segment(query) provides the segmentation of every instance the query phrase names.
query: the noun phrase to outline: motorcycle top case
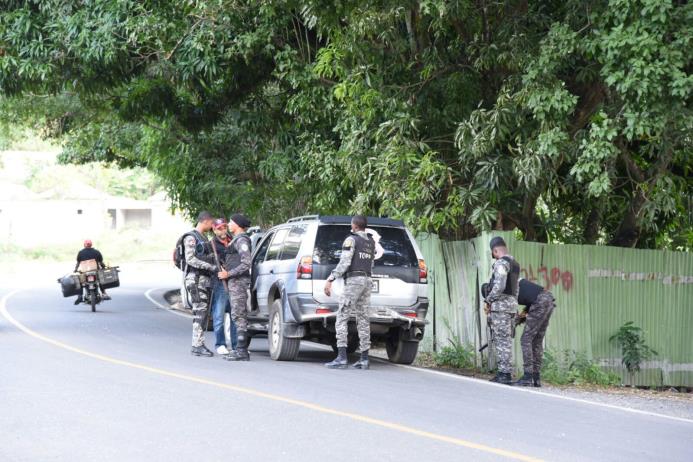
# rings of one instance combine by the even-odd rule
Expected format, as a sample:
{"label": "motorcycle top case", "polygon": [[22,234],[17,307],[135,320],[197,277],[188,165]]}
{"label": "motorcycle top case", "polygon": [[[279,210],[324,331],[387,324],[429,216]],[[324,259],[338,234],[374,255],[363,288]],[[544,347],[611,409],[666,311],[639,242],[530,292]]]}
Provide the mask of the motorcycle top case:
{"label": "motorcycle top case", "polygon": [[103,289],[109,289],[119,287],[120,283],[119,282],[118,272],[117,268],[106,268],[98,271],[99,283]]}
{"label": "motorcycle top case", "polygon": [[60,279],[60,283],[63,295],[65,297],[77,296],[77,295],[81,294],[81,285],[79,275],[74,274],[70,274],[65,276]]}

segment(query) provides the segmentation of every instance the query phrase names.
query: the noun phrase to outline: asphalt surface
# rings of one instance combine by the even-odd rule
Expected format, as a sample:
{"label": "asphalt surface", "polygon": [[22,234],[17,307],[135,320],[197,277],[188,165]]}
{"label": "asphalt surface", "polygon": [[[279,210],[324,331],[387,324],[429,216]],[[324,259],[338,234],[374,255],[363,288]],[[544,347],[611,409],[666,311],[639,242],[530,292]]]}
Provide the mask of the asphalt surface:
{"label": "asphalt surface", "polygon": [[[191,320],[155,306],[144,294],[153,287],[175,287],[176,279],[144,272],[123,277],[123,287],[110,291],[114,299],[97,307],[96,314],[63,298],[53,280],[37,283],[38,287],[0,290],[0,461],[324,461],[391,461],[409,460],[430,461],[495,460],[612,461],[693,460],[693,421],[606,407],[464,378],[421,371],[377,361],[369,371],[324,369],[323,363],[332,359],[332,353],[319,346],[304,342],[297,362],[272,362],[264,339],[252,339],[250,363],[229,363],[218,358],[199,358],[190,356]],[[150,291],[151,297],[160,301],[163,290]],[[214,345],[210,332],[207,345]]]}

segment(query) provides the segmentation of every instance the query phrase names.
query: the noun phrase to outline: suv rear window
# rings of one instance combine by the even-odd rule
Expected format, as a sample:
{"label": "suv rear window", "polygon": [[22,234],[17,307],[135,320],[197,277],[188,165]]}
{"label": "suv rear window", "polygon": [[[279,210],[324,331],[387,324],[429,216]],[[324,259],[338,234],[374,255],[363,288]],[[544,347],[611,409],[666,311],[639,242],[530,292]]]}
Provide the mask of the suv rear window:
{"label": "suv rear window", "polygon": [[[370,226],[368,227],[381,235],[380,244],[385,251],[383,256],[375,262],[375,267],[381,266],[390,267],[418,267],[418,259],[413,247],[405,230],[400,228]],[[350,225],[323,225],[318,228],[314,253],[314,263],[328,265],[336,265],[339,261],[343,242],[350,233]]]}

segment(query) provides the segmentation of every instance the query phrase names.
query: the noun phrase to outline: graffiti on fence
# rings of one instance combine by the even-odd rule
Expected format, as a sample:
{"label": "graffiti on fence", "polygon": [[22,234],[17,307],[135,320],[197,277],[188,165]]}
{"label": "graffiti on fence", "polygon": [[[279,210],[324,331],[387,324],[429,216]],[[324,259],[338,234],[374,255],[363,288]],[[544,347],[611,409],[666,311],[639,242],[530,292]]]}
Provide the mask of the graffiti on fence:
{"label": "graffiti on fence", "polygon": [[532,282],[542,285],[545,289],[550,290],[559,285],[564,291],[569,292],[573,289],[573,275],[571,271],[562,269],[558,267],[549,268],[543,265],[539,266],[535,272],[534,268],[531,264],[527,267],[521,269],[521,273],[522,277]]}

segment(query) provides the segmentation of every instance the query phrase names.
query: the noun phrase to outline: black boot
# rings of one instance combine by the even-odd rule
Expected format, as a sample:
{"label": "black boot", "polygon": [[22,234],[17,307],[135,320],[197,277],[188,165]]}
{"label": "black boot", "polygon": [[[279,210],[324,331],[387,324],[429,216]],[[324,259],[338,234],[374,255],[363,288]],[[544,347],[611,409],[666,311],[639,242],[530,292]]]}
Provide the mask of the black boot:
{"label": "black boot", "polygon": [[224,359],[228,361],[249,361],[249,356],[247,338],[247,334],[244,332],[238,332],[237,337],[237,345],[236,349],[231,351],[229,354],[224,356]]}
{"label": "black boot", "polygon": [[534,385],[534,375],[533,373],[525,372],[523,376],[518,380],[517,381],[512,383],[512,385],[517,386],[521,386],[530,387]]}
{"label": "black boot", "polygon": [[325,364],[326,367],[332,369],[348,369],[347,352],[347,347],[338,347],[338,356],[334,360],[330,362]]}
{"label": "black boot", "polygon": [[352,365],[353,368],[366,370],[369,369],[369,355],[368,350],[364,350],[366,351],[361,352],[359,360],[353,364]]}
{"label": "black boot", "polygon": [[203,344],[203,345],[196,347],[192,347],[191,350],[191,354],[195,356],[201,356],[210,357],[214,356],[213,352],[211,351]]}
{"label": "black boot", "polygon": [[83,297],[81,295],[74,301],[74,305],[77,305],[83,302]]}
{"label": "black boot", "polygon": [[534,374],[533,372],[533,386],[538,388],[542,386],[541,383],[540,378],[540,374],[539,372],[535,372]]}
{"label": "black boot", "polygon": [[510,373],[506,373],[498,372],[494,378],[490,379],[490,382],[493,382],[501,384],[511,385],[512,383],[512,378]]}

